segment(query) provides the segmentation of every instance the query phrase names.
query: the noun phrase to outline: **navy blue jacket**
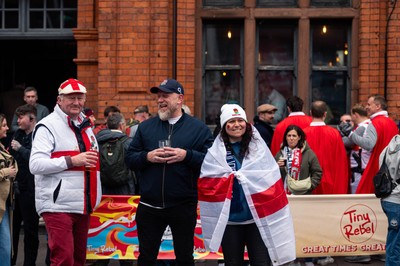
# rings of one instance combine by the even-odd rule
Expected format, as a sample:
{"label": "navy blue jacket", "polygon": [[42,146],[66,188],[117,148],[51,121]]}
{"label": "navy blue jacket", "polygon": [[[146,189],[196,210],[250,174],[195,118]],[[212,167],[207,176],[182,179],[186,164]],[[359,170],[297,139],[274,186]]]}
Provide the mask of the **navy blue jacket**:
{"label": "navy blue jacket", "polygon": [[[203,122],[184,113],[175,125],[170,125],[168,121],[163,121],[157,116],[144,121],[140,123],[136,134],[131,143],[125,158],[127,164],[132,170],[139,171],[139,178],[141,202],[162,208],[166,208],[189,202],[197,202],[197,182],[200,172],[201,165],[208,149],[213,144],[213,138],[210,130]],[[164,164],[152,163],[147,160],[147,153],[158,148],[158,141],[167,139],[170,134],[171,147],[185,149],[187,154],[184,160],[180,162],[171,164]]]}
{"label": "navy blue jacket", "polygon": [[269,149],[271,146],[272,139],[273,137],[274,131],[273,127],[269,124],[265,122],[260,120],[258,116],[255,116],[253,120],[254,122],[254,126],[259,132],[261,136],[266,143]]}

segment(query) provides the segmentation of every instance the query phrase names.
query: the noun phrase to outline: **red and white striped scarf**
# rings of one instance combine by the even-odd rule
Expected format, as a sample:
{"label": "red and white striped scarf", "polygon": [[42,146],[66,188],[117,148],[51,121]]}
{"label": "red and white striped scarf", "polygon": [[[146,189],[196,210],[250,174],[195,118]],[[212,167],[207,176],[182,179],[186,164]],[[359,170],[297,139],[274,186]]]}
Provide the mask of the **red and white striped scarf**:
{"label": "red and white striped scarf", "polygon": [[245,157],[240,170],[234,172],[226,162],[226,148],[219,135],[209,150],[202,164],[198,187],[201,224],[206,248],[213,252],[218,252],[228,220],[232,193],[233,177],[237,178],[242,187],[252,214],[264,242],[268,249],[273,265],[280,265],[292,261],[296,258],[294,228],[286,194],[284,190],[278,165],[257,130],[253,126],[254,137],[249,146],[249,155]]}

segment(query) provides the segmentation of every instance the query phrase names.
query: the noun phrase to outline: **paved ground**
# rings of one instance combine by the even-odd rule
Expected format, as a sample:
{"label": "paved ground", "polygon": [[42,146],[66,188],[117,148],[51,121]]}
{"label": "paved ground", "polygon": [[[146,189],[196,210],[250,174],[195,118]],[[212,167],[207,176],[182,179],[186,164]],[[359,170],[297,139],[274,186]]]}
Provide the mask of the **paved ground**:
{"label": "paved ground", "polygon": [[[45,266],[46,246],[46,239],[45,235],[44,228],[41,228],[40,235],[40,239],[39,252],[36,265],[39,266]],[[19,248],[19,253],[20,251],[17,261],[16,266],[23,266],[23,235],[22,233],[20,237]],[[359,265],[363,265],[361,264],[354,264],[345,262],[343,257],[334,257],[335,261],[333,264],[329,264],[329,265],[334,266],[339,265],[348,266],[352,265],[356,266]],[[196,266],[217,266],[217,261],[207,261],[205,262],[198,262],[197,261]],[[368,265],[373,266],[384,266],[384,262],[374,260]],[[119,265],[118,261],[114,260],[110,260],[109,266],[115,266]]]}

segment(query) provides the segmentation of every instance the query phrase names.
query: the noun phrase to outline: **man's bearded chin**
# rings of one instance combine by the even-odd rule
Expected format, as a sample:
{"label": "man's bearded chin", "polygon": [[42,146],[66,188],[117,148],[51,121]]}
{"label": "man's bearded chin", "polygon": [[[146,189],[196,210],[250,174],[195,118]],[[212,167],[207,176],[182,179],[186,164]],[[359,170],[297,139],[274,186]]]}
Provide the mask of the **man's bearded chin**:
{"label": "man's bearded chin", "polygon": [[162,121],[166,121],[170,118],[171,114],[171,112],[168,108],[166,111],[158,110],[158,113],[159,117]]}

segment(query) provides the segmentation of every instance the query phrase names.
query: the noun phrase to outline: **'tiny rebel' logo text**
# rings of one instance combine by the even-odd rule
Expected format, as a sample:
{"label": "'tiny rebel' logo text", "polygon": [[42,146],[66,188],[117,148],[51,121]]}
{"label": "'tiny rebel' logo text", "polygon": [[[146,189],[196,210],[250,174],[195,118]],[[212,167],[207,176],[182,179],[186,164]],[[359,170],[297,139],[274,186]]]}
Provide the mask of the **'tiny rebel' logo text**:
{"label": "'tiny rebel' logo text", "polygon": [[369,207],[361,204],[357,204],[347,209],[343,214],[341,221],[341,230],[344,237],[349,241],[353,243],[362,243],[370,239],[374,234],[376,230],[377,218],[373,210]]}

